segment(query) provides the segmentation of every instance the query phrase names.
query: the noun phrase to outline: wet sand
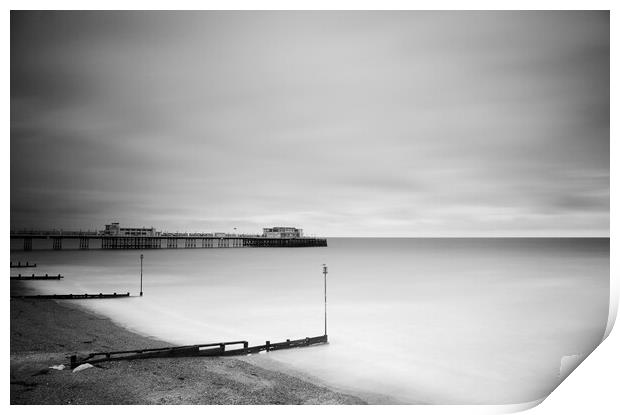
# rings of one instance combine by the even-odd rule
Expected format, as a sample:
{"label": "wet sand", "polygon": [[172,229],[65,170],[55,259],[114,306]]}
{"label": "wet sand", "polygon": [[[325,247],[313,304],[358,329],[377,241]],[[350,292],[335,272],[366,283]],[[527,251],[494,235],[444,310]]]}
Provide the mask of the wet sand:
{"label": "wet sand", "polygon": [[[360,398],[337,392],[300,378],[249,363],[244,358],[222,357],[196,357],[135,360],[99,363],[94,367],[74,374],[69,368],[61,371],[48,368],[53,365],[68,364],[70,355],[101,351],[168,346],[166,342],[138,335],[116,325],[109,319],[89,312],[68,300],[43,300],[11,299],[10,404],[275,404],[365,404]],[[16,284],[12,283],[11,292],[16,293]],[[96,301],[123,301],[113,299]]]}

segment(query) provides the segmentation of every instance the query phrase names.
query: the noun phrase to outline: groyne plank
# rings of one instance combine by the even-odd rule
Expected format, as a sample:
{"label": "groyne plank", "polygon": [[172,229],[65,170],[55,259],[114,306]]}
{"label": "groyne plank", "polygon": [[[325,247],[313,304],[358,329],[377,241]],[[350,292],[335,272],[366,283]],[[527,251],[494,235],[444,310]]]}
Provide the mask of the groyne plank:
{"label": "groyne plank", "polygon": [[28,262],[25,263],[27,264],[23,264],[20,262],[16,263],[18,264],[13,264],[11,261],[10,266],[10,268],[30,268],[37,267],[37,264],[31,264]]}
{"label": "groyne plank", "polygon": [[98,294],[63,294],[41,295],[31,295],[15,296],[11,296],[11,298],[28,299],[98,299],[119,298],[123,298],[130,297],[130,293],[120,293],[106,294],[100,293]]}
{"label": "groyne plank", "polygon": [[11,276],[10,279],[13,280],[59,280],[65,277],[59,274],[57,275],[51,275],[51,276],[47,274],[43,275],[37,275],[33,274],[29,276],[27,275],[23,275],[19,274],[16,276]]}
{"label": "groyne plank", "polygon": [[[119,351],[115,351],[91,353],[80,360],[76,354],[70,357],[70,366],[73,368],[85,363],[99,363],[109,361],[156,358],[185,357],[197,357],[234,356],[258,353],[262,351],[274,351],[292,348],[305,347],[321,344],[328,344],[328,339],[327,335],[311,337],[294,340],[286,340],[285,342],[273,343],[266,341],[265,344],[249,347],[247,341],[237,341],[161,348]],[[234,349],[225,349],[231,345],[243,345],[243,347]]]}

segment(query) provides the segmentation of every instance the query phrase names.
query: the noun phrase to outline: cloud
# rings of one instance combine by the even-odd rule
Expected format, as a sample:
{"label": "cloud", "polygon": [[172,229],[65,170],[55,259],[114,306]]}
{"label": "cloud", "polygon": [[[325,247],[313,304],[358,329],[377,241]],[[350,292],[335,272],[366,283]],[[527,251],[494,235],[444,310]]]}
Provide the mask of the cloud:
{"label": "cloud", "polygon": [[16,227],[100,227],[109,220],[168,229],[216,231],[239,223],[247,233],[280,223],[300,226],[315,234],[364,236],[503,235],[609,235],[609,13],[599,12],[104,12],[11,12],[11,226]]}

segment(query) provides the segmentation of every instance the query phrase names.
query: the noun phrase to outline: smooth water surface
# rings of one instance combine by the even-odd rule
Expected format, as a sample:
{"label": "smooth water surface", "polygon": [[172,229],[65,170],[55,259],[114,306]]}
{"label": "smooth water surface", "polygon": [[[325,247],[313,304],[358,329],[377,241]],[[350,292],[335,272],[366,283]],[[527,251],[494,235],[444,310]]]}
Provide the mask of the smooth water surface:
{"label": "smooth water surface", "polygon": [[[329,346],[274,352],[268,356],[343,390],[382,394],[402,402],[449,403],[522,403],[546,396],[559,382],[561,357],[591,352],[600,342],[607,322],[609,299],[609,239],[423,239],[329,238],[327,248],[266,248],[91,251],[11,251],[11,259],[39,263],[36,273],[64,274],[65,280],[27,282],[42,293],[139,292],[139,254],[144,253],[144,298],[78,301],[85,306],[106,315],[129,329],[180,344],[204,343],[225,340],[249,340],[251,344],[321,335],[324,328],[322,263],[328,264],[328,322]],[[33,272],[13,269],[11,274]]]}

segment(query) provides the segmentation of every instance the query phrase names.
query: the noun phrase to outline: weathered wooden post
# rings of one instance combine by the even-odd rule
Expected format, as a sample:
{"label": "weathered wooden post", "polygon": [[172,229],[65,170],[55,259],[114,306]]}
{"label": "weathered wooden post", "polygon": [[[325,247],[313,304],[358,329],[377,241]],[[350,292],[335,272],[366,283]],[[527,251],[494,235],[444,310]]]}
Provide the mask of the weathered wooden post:
{"label": "weathered wooden post", "polygon": [[70,365],[71,369],[74,369],[77,365],[76,363],[77,359],[76,355],[71,355],[70,360]]}
{"label": "weathered wooden post", "polygon": [[140,257],[140,264],[141,262],[140,269],[140,295],[142,298],[143,294],[142,284],[143,274],[143,254],[141,254]]}
{"label": "weathered wooden post", "polygon": [[270,350],[270,341],[266,341],[266,351],[269,352]]}

